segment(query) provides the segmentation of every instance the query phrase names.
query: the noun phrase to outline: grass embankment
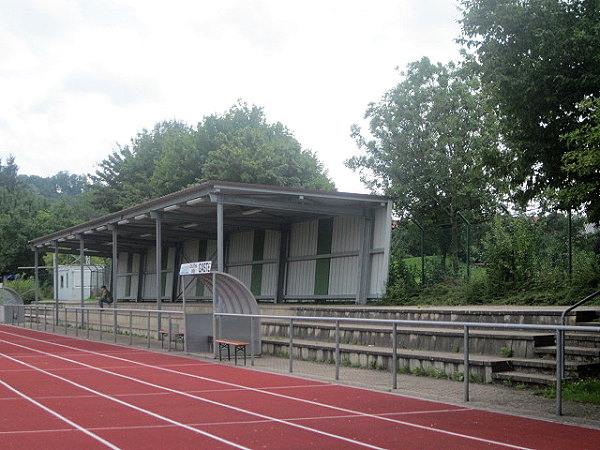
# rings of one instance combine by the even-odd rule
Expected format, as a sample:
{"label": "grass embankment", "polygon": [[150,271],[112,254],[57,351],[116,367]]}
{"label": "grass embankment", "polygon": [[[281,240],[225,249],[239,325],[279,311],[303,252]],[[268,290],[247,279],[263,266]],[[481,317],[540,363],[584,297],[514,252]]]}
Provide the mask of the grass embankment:
{"label": "grass embankment", "polygon": [[[596,404],[600,404],[600,379],[594,378],[588,378],[574,381],[568,381],[564,383],[562,397],[566,400],[578,402],[582,402]],[[548,398],[556,398],[556,386],[552,386],[540,391],[540,394]]]}
{"label": "grass embankment", "polygon": [[[378,303],[382,305],[404,305],[411,306],[434,305],[523,305],[532,306],[571,305],[599,288],[590,286],[584,287],[575,283],[571,283],[558,277],[556,273],[550,273],[545,277],[518,284],[514,283],[493,283],[488,280],[486,267],[482,265],[471,265],[469,278],[464,264],[458,268],[458,273],[454,276],[449,276],[437,274],[437,282],[427,282],[425,286],[421,286],[421,257],[411,257],[402,259],[409,274],[414,277],[414,286],[407,285],[404,289],[396,290]],[[431,271],[433,267],[440,267],[439,257],[427,256],[425,260],[426,276],[432,278]],[[600,305],[600,297],[587,304],[590,305]]]}

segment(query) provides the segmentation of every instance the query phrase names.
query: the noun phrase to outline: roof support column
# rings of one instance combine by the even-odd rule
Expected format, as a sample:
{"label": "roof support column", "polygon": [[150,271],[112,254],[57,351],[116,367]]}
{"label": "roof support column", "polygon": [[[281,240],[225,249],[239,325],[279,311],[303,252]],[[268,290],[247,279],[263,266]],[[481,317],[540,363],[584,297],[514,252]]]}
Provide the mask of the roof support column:
{"label": "roof support column", "polygon": [[383,263],[382,272],[386,275],[381,285],[385,291],[388,281],[389,273],[390,258],[391,246],[392,222],[393,204],[392,200],[388,200],[386,207],[385,232],[384,237],[384,248]]}
{"label": "roof support column", "polygon": [[219,272],[224,272],[224,227],[223,198],[221,194],[218,194],[217,205],[217,267]]}
{"label": "roof support column", "polygon": [[[80,305],[82,309],[84,306],[85,292],[84,279],[84,271],[85,267],[84,262],[85,257],[84,248],[84,240],[83,235],[80,235],[79,238],[80,263],[80,283],[81,287],[80,292]],[[83,316],[83,310],[82,312],[82,318]]]}
{"label": "roof support column", "polygon": [[58,325],[59,319],[59,313],[58,309],[59,305],[58,296],[59,285],[58,264],[58,242],[54,241],[53,267],[54,280],[54,289],[55,311],[55,324]]}
{"label": "roof support column", "polygon": [[112,281],[111,286],[111,290],[113,298],[113,306],[116,310],[117,306],[117,297],[118,275],[118,242],[117,225],[109,225],[109,229],[111,230],[112,234],[112,273],[111,277]]}
{"label": "roof support column", "polygon": [[[159,311],[161,308],[162,295],[161,297],[162,286],[161,284],[162,278],[161,270],[162,266],[162,224],[161,215],[157,212],[152,212],[151,216],[155,221],[155,235],[156,257],[155,261],[156,269],[156,279],[155,283],[156,291],[156,300],[157,302],[156,307]],[[158,327],[159,331],[161,328],[160,319],[160,315],[158,320],[159,322]]]}
{"label": "roof support column", "polygon": [[284,227],[280,233],[280,245],[277,266],[277,288],[274,301],[276,303],[283,303],[284,301],[286,283],[286,279],[288,263],[287,258],[288,258],[289,236],[290,232],[289,227]]}
{"label": "roof support column", "polygon": [[34,297],[36,302],[39,301],[39,251],[37,247],[34,247],[34,284],[35,282],[34,289]]}
{"label": "roof support column", "polygon": [[367,300],[368,292],[370,288],[371,274],[371,251],[374,227],[374,219],[371,212],[369,215],[364,218],[362,226],[362,232],[361,245],[359,251],[359,283],[356,301],[357,304],[366,304]]}

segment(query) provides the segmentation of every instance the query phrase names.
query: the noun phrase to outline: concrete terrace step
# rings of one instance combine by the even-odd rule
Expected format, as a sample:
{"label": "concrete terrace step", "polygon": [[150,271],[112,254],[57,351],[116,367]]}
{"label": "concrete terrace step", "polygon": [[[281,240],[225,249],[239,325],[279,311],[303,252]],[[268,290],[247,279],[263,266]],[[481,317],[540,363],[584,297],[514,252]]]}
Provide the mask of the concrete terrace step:
{"label": "concrete terrace step", "polygon": [[514,371],[505,371],[501,372],[497,372],[492,375],[494,380],[503,381],[514,383],[519,383],[539,385],[552,385],[556,383],[556,377],[552,375],[547,374],[533,373],[526,373]]}
{"label": "concrete terrace step", "polygon": [[[469,331],[471,353],[477,354],[500,355],[508,348],[513,355],[524,357],[535,357],[534,350],[536,346],[546,346],[554,344],[554,335],[536,332],[507,330],[479,329],[474,328]],[[425,349],[436,351],[456,352],[462,350],[464,343],[464,328],[437,327],[426,326],[418,327],[413,326],[409,327],[398,326],[397,331],[398,346],[402,348]],[[383,324],[343,323],[340,327],[340,342],[347,344],[371,345],[380,346],[391,346],[392,326]],[[331,342],[335,342],[335,325],[331,323],[298,320],[294,320],[294,338]],[[289,335],[289,321],[273,319],[263,319],[262,324],[263,335],[267,337],[277,336],[286,339]]]}
{"label": "concrete terrace step", "polygon": [[[397,348],[398,368],[407,368],[412,371],[418,368],[425,370],[435,369],[444,372],[449,376],[463,371],[464,358],[462,353]],[[390,369],[392,362],[392,347],[365,346],[348,344],[340,344],[341,359],[349,364]],[[332,362],[335,357],[335,345],[330,343],[297,339],[293,339],[294,357],[304,359],[325,362]],[[471,354],[470,358],[471,374],[485,381],[491,381],[492,372],[502,370],[508,370],[510,366],[505,358]],[[262,340],[263,352],[274,354],[287,354],[289,350],[289,344],[287,340],[264,338]]]}
{"label": "concrete terrace step", "polygon": [[[588,358],[600,358],[600,348],[592,347],[587,347],[565,346],[565,354],[567,357],[570,356],[575,358],[579,357]],[[556,352],[556,346],[554,345],[552,346],[544,346],[538,347],[534,350],[537,354],[546,355],[550,355],[555,358]]]}
{"label": "concrete terrace step", "polygon": [[584,347],[589,347],[600,348],[600,333],[578,332],[569,332],[565,334],[565,345]]}
{"label": "concrete terrace step", "polygon": [[[262,304],[261,310],[264,314],[304,316],[351,317],[356,318],[387,319],[431,320],[503,323],[546,324],[553,325],[559,323],[561,315],[565,307],[547,306],[506,306],[502,305],[486,306],[442,306],[420,307],[396,307],[349,305],[342,306],[320,305],[268,305]],[[567,316],[567,323],[573,325],[579,322],[587,322],[600,316],[600,306],[585,306]]]}
{"label": "concrete terrace step", "polygon": [[[552,359],[533,359],[511,358],[508,361],[512,369],[521,373],[555,374],[556,370],[556,361]],[[594,363],[571,361],[565,361],[565,373],[569,376],[578,377],[582,377],[600,374],[600,363]]]}

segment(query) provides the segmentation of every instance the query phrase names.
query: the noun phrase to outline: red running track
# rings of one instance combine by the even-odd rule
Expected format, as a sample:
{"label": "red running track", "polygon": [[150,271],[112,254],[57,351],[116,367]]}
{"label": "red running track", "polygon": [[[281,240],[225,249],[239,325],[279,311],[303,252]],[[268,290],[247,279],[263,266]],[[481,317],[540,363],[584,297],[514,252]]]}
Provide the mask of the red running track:
{"label": "red running track", "polygon": [[0,325],[0,448],[25,449],[40,447],[45,449],[86,448],[278,448],[542,448],[546,449],[585,448],[600,448],[600,430],[566,425],[415,399],[398,395],[317,382],[173,356]]}

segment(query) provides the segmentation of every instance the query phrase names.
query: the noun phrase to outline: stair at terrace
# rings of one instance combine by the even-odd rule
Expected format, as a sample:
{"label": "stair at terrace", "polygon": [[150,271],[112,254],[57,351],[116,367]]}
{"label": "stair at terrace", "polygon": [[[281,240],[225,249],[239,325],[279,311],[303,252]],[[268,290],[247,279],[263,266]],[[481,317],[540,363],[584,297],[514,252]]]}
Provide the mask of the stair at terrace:
{"label": "stair at terrace", "polygon": [[[331,363],[335,356],[335,324],[310,320],[310,317],[325,316],[379,319],[455,321],[501,323],[536,323],[549,324],[558,323],[561,308],[489,308],[425,308],[311,307],[303,308],[299,306],[280,310],[276,314],[297,316],[293,325],[294,357]],[[533,384],[549,384],[555,382],[556,365],[555,361],[556,349],[554,332],[496,329],[479,329],[471,328],[469,332],[470,342],[470,373],[476,379],[487,382],[500,381]],[[398,367],[404,370],[434,371],[452,377],[463,371],[463,356],[464,334],[462,327],[453,328],[432,326],[397,326],[397,345]],[[340,341],[341,363],[348,365],[390,369],[392,362],[391,324],[340,323]],[[600,334],[576,332],[566,334],[565,373],[568,378],[600,374]],[[289,350],[289,319],[262,319],[263,351],[268,354],[286,354]],[[600,316],[600,308],[591,308],[569,318],[570,324],[585,323]],[[591,322],[592,326],[599,326],[597,322]]]}

